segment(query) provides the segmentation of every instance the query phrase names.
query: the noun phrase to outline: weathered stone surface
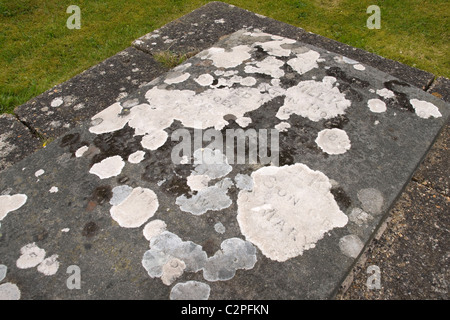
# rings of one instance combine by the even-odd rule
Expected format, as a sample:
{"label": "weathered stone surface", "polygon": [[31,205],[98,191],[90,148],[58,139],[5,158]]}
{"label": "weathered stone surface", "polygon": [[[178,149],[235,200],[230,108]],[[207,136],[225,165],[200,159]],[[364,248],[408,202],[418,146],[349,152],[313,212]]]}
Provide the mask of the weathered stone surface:
{"label": "weathered stone surface", "polygon": [[152,59],[152,57],[134,48],[130,47],[110,58],[67,81],[49,90],[15,109],[15,114],[24,122],[45,138],[56,138],[88,119],[111,104],[123,98],[143,85],[166,71],[161,65]]}
{"label": "weathered stone surface", "polygon": [[37,150],[41,145],[41,141],[32,134],[30,132],[26,126],[16,119],[13,115],[5,114],[0,115],[0,171],[1,171],[15,163],[20,161]]}
{"label": "weathered stone surface", "polygon": [[433,74],[429,73],[354,47],[336,41],[275,20],[228,4],[215,1],[208,4],[134,41],[134,46],[147,52],[154,53],[170,49],[175,52],[184,53],[200,51],[209,47],[222,37],[242,29],[258,29],[265,32],[298,40],[345,56],[376,68],[422,89],[427,88],[434,78]]}
{"label": "weathered stone surface", "polygon": [[[1,222],[0,255],[8,271],[5,281],[17,283],[23,298],[108,299],[114,298],[169,299],[172,290],[167,285],[195,281],[205,283],[210,299],[307,299],[330,298],[401,191],[449,116],[449,106],[441,100],[361,62],[345,60],[341,55],[283,37],[241,31],[230,36],[119,101],[19,164],[0,173],[0,190],[7,195],[26,195],[28,201],[19,208],[13,207]],[[228,164],[214,169],[193,164],[190,156],[173,161],[172,152],[179,145],[173,134],[180,128],[192,134],[202,129],[216,128],[210,132],[225,137],[227,129],[273,129],[281,122],[288,123],[280,133],[279,158],[265,163],[237,163],[230,160],[238,151],[233,148],[223,149],[217,158],[227,156]],[[46,257],[59,262],[59,271],[52,275],[36,277],[36,268],[21,269],[16,265],[23,247],[34,243],[46,252]],[[236,217],[249,209],[266,221],[264,233],[276,233],[289,246],[282,257],[270,253],[271,237],[256,241],[247,231],[261,226]],[[347,137],[336,154],[324,147],[323,138],[316,142],[319,132],[335,128],[345,131]],[[149,242],[143,233],[145,227],[138,211],[152,208],[148,222],[160,220],[166,224]],[[82,280],[81,289],[68,290],[66,269],[72,265],[80,266]],[[140,218],[124,227],[115,221],[111,211],[116,206]],[[314,228],[307,237],[296,242],[306,224],[300,215],[315,216]],[[252,176],[254,192],[237,187],[233,182],[243,174]],[[204,212],[183,209],[176,200],[196,197],[195,206],[209,208]],[[118,190],[132,190],[139,199],[134,206],[117,194]],[[90,173],[92,166],[110,160],[115,170]],[[207,186],[188,183],[188,176],[206,175]],[[385,110],[372,110],[368,104],[374,98],[387,105]],[[332,208],[333,217],[326,217],[318,208],[325,204]],[[245,208],[246,197],[256,203],[257,207]],[[223,203],[214,203],[215,194],[224,197]],[[210,146],[209,140],[188,150]],[[134,156],[138,150],[146,153],[138,160]],[[224,227],[218,233],[215,227],[219,223]],[[217,262],[223,263],[223,270],[218,270]],[[283,188],[291,183],[299,188]],[[330,138],[340,140],[344,135],[337,135]],[[157,196],[157,205],[150,190]]]}
{"label": "weathered stone surface", "polygon": [[[448,280],[450,275],[448,249],[449,245],[448,228],[450,223],[448,213],[450,209],[448,198],[430,188],[411,182],[391,211],[389,219],[382,228],[384,232],[375,238],[351,275],[354,279],[345,292],[341,291],[337,296],[338,299],[403,300],[408,299],[447,300],[449,296],[449,289]],[[378,266],[380,274],[380,287],[370,289],[372,273],[369,268],[371,266]]]}

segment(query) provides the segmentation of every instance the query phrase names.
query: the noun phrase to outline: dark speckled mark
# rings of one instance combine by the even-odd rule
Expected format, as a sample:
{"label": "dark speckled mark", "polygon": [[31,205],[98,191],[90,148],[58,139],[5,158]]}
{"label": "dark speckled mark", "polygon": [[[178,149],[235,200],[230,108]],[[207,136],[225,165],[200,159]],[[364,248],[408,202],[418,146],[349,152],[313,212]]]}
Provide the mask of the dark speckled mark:
{"label": "dark speckled mark", "polygon": [[97,136],[94,140],[94,144],[101,152],[93,157],[91,161],[92,165],[101,161],[109,157],[120,155],[123,159],[127,159],[129,155],[137,151],[142,149],[141,141],[142,137],[139,136],[135,137],[134,134],[134,128],[126,127],[116,132],[102,134]]}
{"label": "dark speckled mark", "polygon": [[113,195],[111,187],[106,185],[104,186],[100,186],[95,189],[92,195],[91,200],[97,204],[101,205],[105,203],[105,202],[109,202]]}
{"label": "dark speckled mark", "polygon": [[323,126],[327,129],[331,129],[336,128],[343,129],[344,127],[349,121],[348,117],[344,115],[339,115],[331,119],[324,121]]}
{"label": "dark speckled mark", "polygon": [[415,111],[409,100],[407,95],[394,89],[396,85],[398,86],[409,87],[409,84],[399,81],[395,80],[391,80],[391,81],[384,82],[384,87],[390,90],[395,94],[395,98],[386,99],[386,104],[388,107],[395,108],[400,110],[404,110],[409,111],[414,113]]}
{"label": "dark speckled mark", "polygon": [[172,175],[167,181],[164,185],[165,186],[164,190],[175,195],[176,196],[187,195],[191,190],[189,186],[187,184],[186,179]]}
{"label": "dark speckled mark", "polygon": [[98,225],[95,222],[91,221],[87,223],[86,223],[82,231],[82,235],[86,237],[92,237],[96,234],[99,229]]}
{"label": "dark speckled mark", "polygon": [[45,240],[48,236],[48,231],[46,229],[42,228],[40,228],[33,236],[33,241],[37,242],[40,241]]}
{"label": "dark speckled mark", "polygon": [[265,51],[262,47],[258,45],[259,46],[255,46],[256,49],[254,55],[253,55],[255,60],[260,61],[264,60],[265,58],[269,56],[268,52]]}
{"label": "dark speckled mark", "polygon": [[352,202],[351,201],[350,197],[346,194],[345,190],[341,187],[331,188],[331,192],[333,195],[341,210],[345,210],[349,208],[350,207]]}
{"label": "dark speckled mark", "polygon": [[64,136],[61,140],[60,145],[63,148],[78,143],[80,139],[80,135],[79,133],[76,133],[72,134],[68,134]]}
{"label": "dark speckled mark", "polygon": [[369,87],[369,82],[360,79],[355,77],[351,77],[347,76],[347,74],[338,67],[332,67],[325,71],[328,76],[332,76],[339,80],[340,83],[344,82],[348,84],[354,84],[360,87],[365,88]]}

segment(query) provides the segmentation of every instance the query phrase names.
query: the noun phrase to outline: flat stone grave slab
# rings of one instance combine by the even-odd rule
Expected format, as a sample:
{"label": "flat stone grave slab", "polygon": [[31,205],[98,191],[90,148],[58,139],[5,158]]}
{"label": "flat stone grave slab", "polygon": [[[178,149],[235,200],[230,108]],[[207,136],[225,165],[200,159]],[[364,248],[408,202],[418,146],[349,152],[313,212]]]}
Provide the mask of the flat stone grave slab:
{"label": "flat stone grave slab", "polygon": [[0,174],[0,276],[0,296],[8,298],[41,299],[331,299],[363,248],[401,192],[449,116],[449,106],[445,102],[379,70],[341,55],[281,36],[243,30],[229,36],[109,107],[38,152]]}

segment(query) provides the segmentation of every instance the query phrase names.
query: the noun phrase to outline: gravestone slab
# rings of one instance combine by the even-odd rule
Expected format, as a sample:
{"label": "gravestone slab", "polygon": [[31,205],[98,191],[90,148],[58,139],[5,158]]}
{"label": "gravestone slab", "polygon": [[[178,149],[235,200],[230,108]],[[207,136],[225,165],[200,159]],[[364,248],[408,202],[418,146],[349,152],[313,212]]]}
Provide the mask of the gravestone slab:
{"label": "gravestone slab", "polygon": [[[450,111],[447,103],[369,65],[315,46],[277,35],[241,29],[107,108],[42,150],[0,174],[1,262],[8,270],[3,283],[9,286],[2,293],[29,299],[324,299],[333,297],[340,284],[402,190],[448,118]],[[77,285],[76,269],[82,275]]]}

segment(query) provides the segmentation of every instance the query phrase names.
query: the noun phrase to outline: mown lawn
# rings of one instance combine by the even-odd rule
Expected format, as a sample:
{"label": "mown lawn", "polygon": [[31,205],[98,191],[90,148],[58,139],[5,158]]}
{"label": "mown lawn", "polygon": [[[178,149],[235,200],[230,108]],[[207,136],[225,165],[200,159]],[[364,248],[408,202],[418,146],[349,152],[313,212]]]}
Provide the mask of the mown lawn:
{"label": "mown lawn", "polygon": [[[131,41],[209,2],[202,0],[137,0],[131,1],[113,0],[0,0],[0,113],[12,113],[14,108],[55,85],[68,79],[129,46]],[[232,0],[223,1],[333,39],[430,72],[440,76],[450,77],[450,43],[449,39],[450,9],[447,0],[372,0],[368,1],[340,0]],[[66,27],[66,21],[70,15],[65,11],[70,4],[81,7],[81,30],[71,30]],[[369,16],[366,12],[367,7],[374,4],[381,8],[381,29],[370,30],[366,26],[366,21]]]}

